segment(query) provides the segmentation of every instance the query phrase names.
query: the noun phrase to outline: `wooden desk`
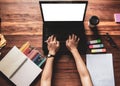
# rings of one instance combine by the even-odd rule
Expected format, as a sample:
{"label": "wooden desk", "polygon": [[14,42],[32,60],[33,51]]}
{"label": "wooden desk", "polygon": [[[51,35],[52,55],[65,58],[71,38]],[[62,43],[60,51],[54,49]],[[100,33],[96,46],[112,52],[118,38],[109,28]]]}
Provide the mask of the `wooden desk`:
{"label": "wooden desk", "polygon": [[[41,50],[42,44],[42,19],[39,7],[39,0],[0,0],[0,16],[2,19],[1,29],[1,33],[4,34],[7,40],[7,44],[0,52],[2,52],[2,54],[0,57],[1,60],[9,50],[15,45],[18,47],[19,47],[24,43],[27,41],[30,41],[31,45],[32,45],[42,52],[42,48]],[[98,26],[98,30],[100,35],[101,35],[103,43],[104,43],[108,53],[112,53],[113,55],[114,68],[115,82],[116,86],[119,86],[120,84],[120,51],[117,50],[111,47],[108,43],[104,38],[105,33],[107,32],[111,35],[114,40],[118,45],[120,48],[120,24],[116,24],[114,21],[114,17],[113,14],[115,13],[119,13],[120,11],[120,0],[108,0],[110,1],[104,0],[89,0],[88,9],[87,7],[87,12],[85,20],[86,36],[87,34],[88,39],[92,39],[93,37],[93,33],[88,26],[88,22],[89,18],[93,15],[97,15],[100,19],[100,23]],[[75,64],[73,58],[69,56],[65,56],[63,55],[59,60],[55,60],[53,76],[53,85],[51,86],[81,86],[80,79],[79,79]],[[32,86],[39,86],[40,82],[40,76],[34,81]],[[0,84],[7,86],[10,86],[8,85],[12,84],[7,81],[2,81],[1,77],[0,80]],[[85,55],[82,56],[84,60],[85,62]]]}

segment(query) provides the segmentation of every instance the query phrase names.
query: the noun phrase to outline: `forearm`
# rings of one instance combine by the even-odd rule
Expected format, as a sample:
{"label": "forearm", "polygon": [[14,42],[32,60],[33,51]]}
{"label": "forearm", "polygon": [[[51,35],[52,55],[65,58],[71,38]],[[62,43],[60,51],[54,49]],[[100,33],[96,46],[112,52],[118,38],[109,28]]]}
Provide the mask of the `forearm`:
{"label": "forearm", "polygon": [[44,68],[41,79],[41,86],[51,86],[52,73],[53,67],[53,63],[55,55],[58,50],[60,45],[59,40],[58,42],[56,38],[53,34],[52,36],[48,37],[47,41],[46,39],[47,47],[49,52],[45,67]]}
{"label": "forearm", "polygon": [[72,53],[74,57],[77,68],[78,72],[80,76],[81,80],[83,86],[92,86],[92,82],[87,68],[83,60],[82,59],[82,58],[79,53],[77,49],[76,49],[72,51]]}
{"label": "forearm", "polygon": [[47,58],[47,60],[42,74],[41,81],[41,86],[51,86],[52,72],[53,66],[53,62],[54,58],[52,56],[51,58]]}
{"label": "forearm", "polygon": [[81,75],[86,75],[83,73],[87,71],[85,64],[82,59],[77,49],[73,51],[72,52],[72,53],[74,57],[75,61],[78,71],[80,74]]}

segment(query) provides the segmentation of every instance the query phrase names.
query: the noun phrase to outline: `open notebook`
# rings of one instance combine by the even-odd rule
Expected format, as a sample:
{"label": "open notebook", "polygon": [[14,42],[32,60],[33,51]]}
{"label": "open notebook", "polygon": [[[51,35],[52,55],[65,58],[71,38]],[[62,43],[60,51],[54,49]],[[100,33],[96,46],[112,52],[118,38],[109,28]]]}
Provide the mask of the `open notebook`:
{"label": "open notebook", "polygon": [[41,69],[26,56],[15,46],[8,52],[8,53],[0,62],[0,70],[6,77],[7,75],[7,78],[11,80],[15,85],[20,86],[29,86],[40,73],[41,71]]}

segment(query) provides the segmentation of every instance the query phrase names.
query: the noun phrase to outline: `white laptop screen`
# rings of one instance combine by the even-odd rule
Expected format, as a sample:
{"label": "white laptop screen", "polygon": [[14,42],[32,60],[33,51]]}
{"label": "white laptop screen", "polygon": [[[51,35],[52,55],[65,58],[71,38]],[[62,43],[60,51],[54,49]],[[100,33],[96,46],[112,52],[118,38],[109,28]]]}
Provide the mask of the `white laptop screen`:
{"label": "white laptop screen", "polygon": [[83,21],[84,19],[84,14],[86,9],[86,5],[88,4],[85,3],[43,3],[41,4],[43,15],[44,21]]}

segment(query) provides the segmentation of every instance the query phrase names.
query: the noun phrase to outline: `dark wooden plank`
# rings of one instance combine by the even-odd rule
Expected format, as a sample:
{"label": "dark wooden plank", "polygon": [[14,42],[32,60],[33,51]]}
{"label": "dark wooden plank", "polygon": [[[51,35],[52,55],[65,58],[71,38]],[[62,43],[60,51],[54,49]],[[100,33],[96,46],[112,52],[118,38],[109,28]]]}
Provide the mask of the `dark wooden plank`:
{"label": "dark wooden plank", "polygon": [[[42,34],[41,26],[42,24],[42,19],[39,7],[39,0],[32,1],[34,0],[26,1],[21,0],[13,1],[15,0],[10,1],[6,0],[1,0],[0,3],[0,17],[1,17],[3,22],[2,23],[2,33],[6,34],[12,34],[10,35],[17,34],[22,34],[23,30],[25,34],[32,34],[32,31],[35,34]],[[87,23],[89,19],[92,15],[95,15],[99,17],[100,18],[100,22],[99,26],[100,34],[104,35],[107,31],[111,33],[109,34],[115,35],[119,35],[120,33],[120,24],[116,24],[114,21],[114,13],[119,13],[120,4],[119,6],[120,1],[118,0],[108,0],[110,1],[102,0],[101,1],[97,0],[95,1],[89,0],[85,22],[86,30],[86,34],[92,34],[89,28]],[[14,30],[16,29],[16,28],[20,30],[18,31]],[[13,32],[10,32],[8,33],[8,30]],[[106,30],[106,31],[103,30],[107,29]],[[110,32],[113,31],[112,33]],[[117,30],[119,31],[116,31]]]}

